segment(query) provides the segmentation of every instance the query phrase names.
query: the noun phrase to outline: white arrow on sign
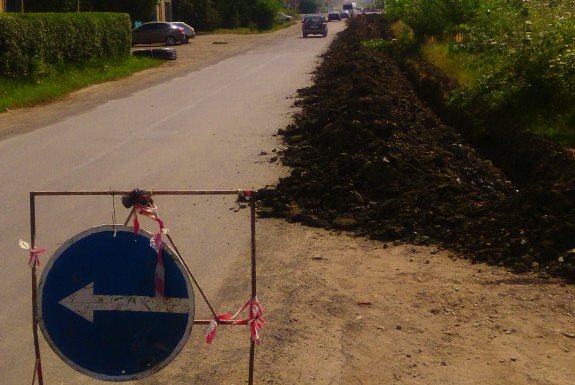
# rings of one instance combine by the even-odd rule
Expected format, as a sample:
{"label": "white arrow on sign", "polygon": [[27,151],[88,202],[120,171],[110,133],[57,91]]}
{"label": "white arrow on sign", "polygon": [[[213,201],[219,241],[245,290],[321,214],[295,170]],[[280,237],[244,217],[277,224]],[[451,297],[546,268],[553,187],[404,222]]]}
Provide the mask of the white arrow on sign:
{"label": "white arrow on sign", "polygon": [[69,296],[58,302],[60,304],[89,321],[93,323],[94,311],[120,311],[143,312],[172,313],[189,313],[190,309],[190,302],[188,298],[177,298],[137,296],[107,295],[98,295],[94,294],[94,283],[92,282]]}

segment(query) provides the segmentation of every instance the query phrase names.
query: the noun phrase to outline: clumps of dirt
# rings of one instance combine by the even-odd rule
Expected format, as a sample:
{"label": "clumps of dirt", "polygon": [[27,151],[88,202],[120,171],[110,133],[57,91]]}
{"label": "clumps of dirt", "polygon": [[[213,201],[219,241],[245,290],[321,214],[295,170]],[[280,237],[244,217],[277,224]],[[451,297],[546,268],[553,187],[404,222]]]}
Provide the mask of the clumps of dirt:
{"label": "clumps of dirt", "polygon": [[259,190],[260,215],[285,217],[313,226],[354,231],[358,234],[386,241],[396,240],[418,244],[439,244],[479,261],[508,266],[518,271],[538,270],[545,274],[559,275],[575,280],[575,251],[568,251],[575,248],[574,188],[535,186],[517,190],[504,174],[483,158],[453,129],[443,124],[417,97],[411,85],[392,58],[385,53],[362,47],[361,39],[381,34],[374,26],[354,20],[348,29],[340,34],[326,53],[315,74],[313,86],[299,91],[298,105],[302,108],[290,126],[280,131],[287,145],[283,158],[284,163],[292,168],[291,175],[280,180],[275,188]]}

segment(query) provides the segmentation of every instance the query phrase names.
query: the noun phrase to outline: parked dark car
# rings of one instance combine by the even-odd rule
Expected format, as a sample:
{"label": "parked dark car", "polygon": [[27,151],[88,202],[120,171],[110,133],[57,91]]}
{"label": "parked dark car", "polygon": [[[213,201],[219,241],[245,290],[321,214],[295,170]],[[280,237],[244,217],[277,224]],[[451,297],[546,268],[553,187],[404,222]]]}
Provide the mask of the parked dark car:
{"label": "parked dark car", "polygon": [[185,34],[185,38],[184,43],[188,43],[190,38],[194,38],[196,34],[194,28],[183,22],[171,22],[171,24],[183,28]]}
{"label": "parked dark car", "polygon": [[341,19],[348,18],[350,18],[350,14],[349,11],[345,10],[342,10],[340,13],[340,15]]}
{"label": "parked dark car", "polygon": [[304,18],[302,25],[302,33],[304,38],[311,34],[316,35],[322,35],[323,37],[327,36],[327,24],[326,20],[323,15],[309,15]]}
{"label": "parked dark car", "polygon": [[171,24],[167,22],[151,22],[149,23],[145,23],[132,30],[132,45],[141,44],[164,43],[167,45],[174,45],[179,42],[180,43],[184,42],[186,37],[183,28]]}
{"label": "parked dark car", "polygon": [[337,11],[330,11],[328,14],[328,21],[341,21],[341,17],[339,12]]}

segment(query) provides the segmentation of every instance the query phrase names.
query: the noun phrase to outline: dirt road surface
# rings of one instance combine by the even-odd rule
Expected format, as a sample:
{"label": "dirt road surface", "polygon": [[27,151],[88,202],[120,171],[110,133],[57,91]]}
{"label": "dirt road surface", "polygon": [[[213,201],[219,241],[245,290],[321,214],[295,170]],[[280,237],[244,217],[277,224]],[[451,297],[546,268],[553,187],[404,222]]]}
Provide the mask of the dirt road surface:
{"label": "dirt road surface", "polygon": [[[575,288],[554,280],[543,281],[528,275],[516,276],[498,268],[472,264],[438,248],[388,244],[271,219],[259,219],[257,225],[258,259],[258,296],[263,305],[268,326],[263,329],[261,345],[256,348],[255,384],[392,384],[571,385],[575,383]],[[220,327],[213,346],[203,344],[205,329],[195,326],[185,349],[173,363],[156,375],[137,382],[143,384],[246,384],[249,334],[245,327]],[[79,108],[89,108],[100,99],[113,98],[119,87],[138,89],[162,81],[163,73],[153,70],[126,80],[86,89],[62,101],[40,109],[22,110],[1,117],[5,135],[13,135],[16,126],[33,131],[39,117],[47,121],[57,121],[65,116],[65,104],[76,103]],[[176,71],[192,70],[218,61],[236,52],[250,49],[270,37],[232,36],[201,36],[190,44],[191,50],[209,48],[210,53],[201,59],[168,63]],[[249,295],[247,275],[249,270],[244,258],[239,258],[226,271],[225,283],[217,292],[219,311],[235,311]],[[71,384],[70,370],[62,362],[52,368],[46,384]],[[9,357],[10,361],[23,360],[29,363],[30,377],[18,383],[30,383],[33,357]],[[298,25],[277,34],[297,34]],[[0,330],[0,338],[4,340],[11,330]],[[261,162],[269,161],[271,154],[261,154]],[[50,357],[51,353],[43,344],[43,354]],[[0,384],[5,384],[5,375],[0,372]],[[224,39],[228,44],[211,44]],[[277,174],[284,172],[278,164]],[[3,350],[3,357],[12,353]]]}

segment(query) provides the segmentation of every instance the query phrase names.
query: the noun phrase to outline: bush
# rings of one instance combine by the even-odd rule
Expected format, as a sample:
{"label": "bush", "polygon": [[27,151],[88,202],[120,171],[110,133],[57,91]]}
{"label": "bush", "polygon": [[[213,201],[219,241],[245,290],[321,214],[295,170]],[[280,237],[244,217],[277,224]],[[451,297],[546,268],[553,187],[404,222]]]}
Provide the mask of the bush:
{"label": "bush", "polygon": [[29,76],[40,76],[49,71],[51,67],[62,62],[71,63],[81,63],[100,58],[121,58],[130,56],[131,36],[130,19],[127,14],[105,13],[59,13],[21,14],[5,13],[0,15],[0,76],[15,78]]}
{"label": "bush", "polygon": [[[212,0],[203,0],[199,1],[195,0],[173,0],[173,10],[175,20],[186,22],[192,26],[198,31],[211,31],[220,27],[221,26],[220,13]],[[224,19],[228,16],[224,15]]]}
{"label": "bush", "polygon": [[298,9],[300,13],[305,14],[312,14],[317,12],[319,8],[319,1],[317,0],[300,0]]}
{"label": "bush", "polygon": [[511,116],[523,126],[538,132],[544,131],[547,125],[550,132],[559,126],[561,133],[555,137],[570,138],[575,143],[575,130],[572,124],[575,113],[575,1],[569,0],[388,0],[386,4],[389,18],[402,20],[412,29],[418,42],[435,40],[427,37],[436,36],[445,44],[449,45],[451,58],[473,58],[460,63],[473,77],[466,87],[461,88],[451,96],[452,105],[462,110],[483,111],[485,116],[495,112]]}
{"label": "bush", "polygon": [[281,7],[277,0],[257,0],[254,7],[254,17],[256,25],[258,30],[267,30],[272,28],[277,14]]}
{"label": "bush", "polygon": [[79,9],[83,12],[101,12],[128,13],[132,20],[145,21],[150,21],[155,19],[155,12],[157,0],[24,0],[24,5],[25,11],[29,13],[52,12],[75,12]]}
{"label": "bush", "polygon": [[506,3],[501,1],[493,1],[494,8],[486,8],[468,28],[469,32],[457,49],[476,54],[482,55],[482,76],[476,87],[466,93],[467,104],[482,104],[494,109],[513,108],[526,111],[537,109],[555,112],[565,109],[571,109],[575,101],[575,20],[574,5],[567,2],[538,2],[530,1]]}
{"label": "bush", "polygon": [[426,35],[431,36],[437,36],[453,30],[455,26],[466,22],[474,17],[479,8],[480,4],[479,0],[388,0],[386,3],[386,8],[389,15],[392,19],[401,19],[407,23],[413,30],[418,38],[420,38]]}

